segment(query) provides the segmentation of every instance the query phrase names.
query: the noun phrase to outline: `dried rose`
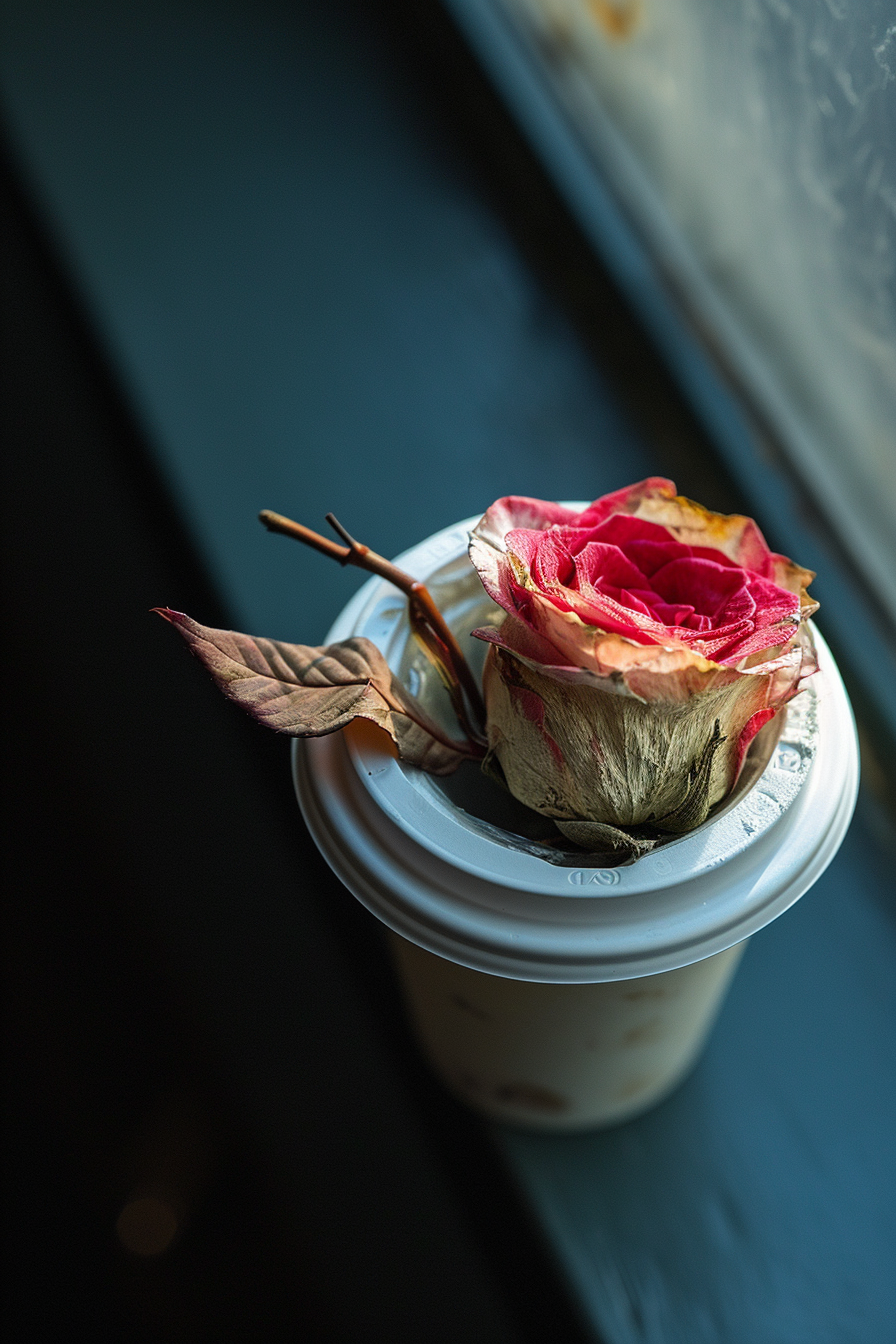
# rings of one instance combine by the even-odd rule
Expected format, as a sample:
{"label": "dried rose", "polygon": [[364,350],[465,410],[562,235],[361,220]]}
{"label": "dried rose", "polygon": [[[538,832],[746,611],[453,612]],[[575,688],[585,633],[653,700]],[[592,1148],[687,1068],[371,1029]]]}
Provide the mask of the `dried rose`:
{"label": "dried rose", "polygon": [[796,692],[816,665],[805,622],[817,607],[805,591],[814,574],[769,550],[756,524],[746,517],[717,515],[678,495],[671,481],[654,477],[597,500],[582,512],[530,498],[508,497],[494,503],[471,534],[470,554],[489,596],[507,613],[500,627],[473,632],[491,643],[484,674],[490,756],[497,759],[511,792],[525,804],[554,819],[567,836],[594,849],[611,847],[630,855],[643,852],[657,832],[684,832],[697,826],[734,785],[750,740]]}

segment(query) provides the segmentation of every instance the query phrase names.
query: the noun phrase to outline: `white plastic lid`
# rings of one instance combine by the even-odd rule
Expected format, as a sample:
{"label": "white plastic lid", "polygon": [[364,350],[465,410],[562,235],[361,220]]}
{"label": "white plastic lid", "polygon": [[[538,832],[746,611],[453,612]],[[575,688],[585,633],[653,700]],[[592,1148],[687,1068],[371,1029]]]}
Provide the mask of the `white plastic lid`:
{"label": "white plastic lid", "polygon": [[[294,740],[293,767],[297,795],[309,829],[327,861],[351,892],[388,927],[427,950],[473,969],[520,980],[571,983],[631,978],[680,967],[739,943],[778,916],[810,888],[836,854],[853,813],[858,785],[858,749],[851,709],[833,657],[816,631],[820,669],[787,708],[783,729],[767,765],[752,786],[694,832],[668,843],[630,865],[605,869],[559,866],[540,856],[546,849],[460,806],[465,783],[457,777],[449,785],[397,760],[386,735],[363,722],[324,738]],[[465,553],[473,519],[442,531],[401,556],[395,563],[427,584],[459,637],[495,614]],[[371,639],[435,717],[439,697],[409,636],[403,596],[375,577],[348,604],[328,634],[328,643],[359,634]],[[481,641],[468,640],[472,655]],[[442,721],[451,728],[450,709]]]}

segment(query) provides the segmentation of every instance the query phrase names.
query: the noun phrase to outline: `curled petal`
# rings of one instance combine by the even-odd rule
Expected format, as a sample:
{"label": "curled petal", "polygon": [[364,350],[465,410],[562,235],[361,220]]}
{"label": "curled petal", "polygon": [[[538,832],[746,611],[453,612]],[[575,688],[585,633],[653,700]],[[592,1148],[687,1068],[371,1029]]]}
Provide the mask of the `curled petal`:
{"label": "curled petal", "polygon": [[808,618],[819,605],[808,597],[806,590],[815,577],[814,572],[797,565],[787,557],[771,551],[755,521],[743,515],[720,515],[685,497],[677,495],[671,482],[667,482],[668,489],[659,489],[645,492],[637,507],[636,516],[664,527],[680,542],[689,546],[707,548],[720,552],[738,565],[767,579],[799,597],[802,614]]}
{"label": "curled petal", "polygon": [[474,530],[474,534],[487,544],[503,551],[505,538],[508,532],[515,529],[544,530],[554,525],[567,526],[581,516],[578,511],[559,504],[527,497],[510,496],[499,499],[487,511]]}
{"label": "curled petal", "polygon": [[508,616],[499,628],[493,627],[481,627],[470,632],[476,637],[488,642],[502,646],[524,661],[529,661],[537,666],[546,664],[564,672],[579,670],[566,667],[560,651],[546,639],[539,635],[528,625],[514,617]]}
{"label": "curled petal", "polygon": [[506,589],[503,559],[506,553],[505,538],[508,532],[517,529],[540,531],[555,525],[567,525],[577,517],[576,511],[560,505],[525,497],[510,496],[498,500],[491,506],[472,532],[470,543],[470,555],[488,593],[500,605],[505,606]]}
{"label": "curled petal", "polygon": [[674,496],[676,488],[673,482],[665,478],[651,477],[643,481],[611,493],[596,500],[582,513],[577,516],[576,526],[585,527],[593,527],[618,514],[637,516],[642,516],[642,510],[646,503],[656,497]]}

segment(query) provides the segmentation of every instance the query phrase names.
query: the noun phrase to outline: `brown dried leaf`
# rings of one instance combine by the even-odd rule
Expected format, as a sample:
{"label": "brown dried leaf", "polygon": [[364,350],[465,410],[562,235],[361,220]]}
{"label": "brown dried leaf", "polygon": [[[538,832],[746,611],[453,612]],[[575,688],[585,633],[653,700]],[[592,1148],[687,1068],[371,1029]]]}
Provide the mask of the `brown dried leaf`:
{"label": "brown dried leaf", "polygon": [[321,736],[340,729],[357,717],[367,718],[390,734],[402,759],[435,774],[449,774],[470,754],[462,744],[452,745],[390,670],[380,651],[363,636],[326,646],[306,646],[203,627],[183,613],[157,607],[156,611],[177,629],[227,697],[239,704],[263,725],[292,736]]}

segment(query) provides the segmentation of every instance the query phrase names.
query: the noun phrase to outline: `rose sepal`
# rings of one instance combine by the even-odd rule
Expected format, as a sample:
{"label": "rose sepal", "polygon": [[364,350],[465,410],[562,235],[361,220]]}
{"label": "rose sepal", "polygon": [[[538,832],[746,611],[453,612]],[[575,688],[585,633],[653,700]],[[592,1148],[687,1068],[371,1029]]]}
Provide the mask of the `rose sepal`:
{"label": "rose sepal", "polygon": [[[498,760],[510,791],[523,803],[560,822],[591,822],[616,828],[650,828],[657,833],[679,834],[700,825],[712,808],[731,791],[752,738],[796,692],[814,661],[808,635],[801,634],[797,644],[766,663],[741,671],[692,659],[677,675],[654,671],[655,686],[646,686],[644,666],[599,677],[593,670],[539,664],[511,649],[500,631],[481,631],[491,644],[485,665],[483,683],[489,710],[489,752]],[[681,650],[663,651],[660,657],[685,658]],[[659,686],[665,691],[661,699],[649,694]]]}

